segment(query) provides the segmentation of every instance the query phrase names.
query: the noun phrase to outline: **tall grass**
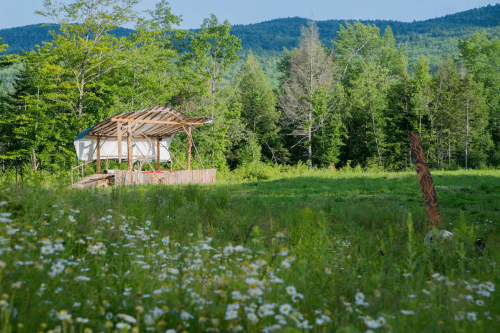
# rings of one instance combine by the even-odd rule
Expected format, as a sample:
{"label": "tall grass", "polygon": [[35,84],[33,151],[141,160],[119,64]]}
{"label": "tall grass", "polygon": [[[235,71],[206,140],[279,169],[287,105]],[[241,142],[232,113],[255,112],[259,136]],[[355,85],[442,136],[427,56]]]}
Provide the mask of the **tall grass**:
{"label": "tall grass", "polygon": [[[425,211],[414,173],[361,172],[324,170],[304,171],[296,169],[280,173],[270,181],[234,180],[227,176],[214,186],[137,186],[84,190],[71,190],[43,179],[32,179],[17,187],[6,181],[0,187],[0,298],[0,326],[3,332],[237,332],[304,332],[366,332],[435,332],[439,331],[496,332],[500,324],[500,302],[496,288],[499,284],[499,210],[498,171],[433,172],[444,222],[441,227],[454,232],[454,237],[428,247],[422,243],[427,230]],[[486,239],[484,254],[474,246],[477,236]]]}

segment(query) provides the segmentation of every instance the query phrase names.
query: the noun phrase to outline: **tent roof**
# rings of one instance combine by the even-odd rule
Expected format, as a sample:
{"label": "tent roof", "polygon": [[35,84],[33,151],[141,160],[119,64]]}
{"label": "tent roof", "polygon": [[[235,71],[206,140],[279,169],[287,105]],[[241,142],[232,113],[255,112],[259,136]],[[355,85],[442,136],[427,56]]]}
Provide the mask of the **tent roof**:
{"label": "tent roof", "polygon": [[95,125],[78,135],[77,140],[86,136],[113,137],[118,137],[118,128],[117,124],[121,124],[122,132],[126,132],[131,127],[134,136],[161,137],[169,137],[179,132],[187,130],[188,127],[195,127],[211,122],[211,117],[190,117],[185,115],[182,111],[166,106],[157,105],[150,108],[138,111],[118,114],[107,119]]}

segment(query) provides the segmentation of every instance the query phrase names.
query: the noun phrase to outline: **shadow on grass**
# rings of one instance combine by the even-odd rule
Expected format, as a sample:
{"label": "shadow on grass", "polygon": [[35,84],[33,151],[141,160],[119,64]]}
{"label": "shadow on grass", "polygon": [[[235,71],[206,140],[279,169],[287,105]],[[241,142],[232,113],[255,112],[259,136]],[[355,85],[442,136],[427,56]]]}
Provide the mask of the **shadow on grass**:
{"label": "shadow on grass", "polygon": [[[379,229],[392,220],[400,220],[408,213],[412,213],[417,231],[427,231],[427,218],[425,208],[416,174],[376,174],[369,176],[352,174],[345,176],[341,174],[333,177],[304,176],[268,181],[251,182],[232,185],[223,185],[231,194],[232,202],[244,202],[248,209],[265,209],[274,212],[309,206],[315,210],[321,210],[328,214],[333,221],[346,220],[373,230]],[[440,174],[433,175],[444,227],[457,223],[460,210],[464,211],[467,221],[471,223],[486,220],[498,221],[500,216],[500,177],[488,175]]]}

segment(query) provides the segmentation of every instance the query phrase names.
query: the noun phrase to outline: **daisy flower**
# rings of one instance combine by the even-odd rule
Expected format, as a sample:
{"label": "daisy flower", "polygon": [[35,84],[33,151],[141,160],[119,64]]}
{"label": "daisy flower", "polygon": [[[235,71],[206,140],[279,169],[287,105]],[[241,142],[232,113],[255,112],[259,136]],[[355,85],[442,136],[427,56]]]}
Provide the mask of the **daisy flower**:
{"label": "daisy flower", "polygon": [[288,294],[293,296],[294,295],[297,293],[295,287],[293,286],[288,286],[287,288],[286,286],[286,291]]}

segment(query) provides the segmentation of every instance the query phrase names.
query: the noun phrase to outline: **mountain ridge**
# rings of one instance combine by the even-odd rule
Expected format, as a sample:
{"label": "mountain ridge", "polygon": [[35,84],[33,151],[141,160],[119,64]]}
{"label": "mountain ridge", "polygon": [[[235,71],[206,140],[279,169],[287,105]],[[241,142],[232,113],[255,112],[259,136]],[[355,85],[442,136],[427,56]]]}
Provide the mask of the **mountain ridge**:
{"label": "mountain ridge", "polygon": [[[340,20],[336,19],[317,21],[321,40],[325,45],[330,46],[332,40],[336,39],[340,25],[346,22],[351,24],[358,21],[364,24],[374,24],[383,32],[387,26],[390,26],[398,42],[407,41],[412,34],[428,34],[435,35],[444,30],[455,30],[458,37],[464,29],[476,27],[481,28],[500,26],[500,4],[495,4],[447,15],[441,17],[419,21],[405,22],[390,20]],[[244,25],[234,25],[231,33],[241,39],[243,48],[259,51],[280,51],[285,47],[289,49],[296,47],[300,36],[300,27],[306,24],[307,19],[299,17],[278,18],[266,21]],[[37,45],[41,45],[43,41],[52,41],[49,31],[54,29],[55,24],[36,24],[0,30],[0,36],[9,47],[5,53],[16,53],[32,49]],[[125,36],[134,32],[134,29],[122,28],[116,28],[116,37]],[[199,29],[191,29],[196,32]]]}

